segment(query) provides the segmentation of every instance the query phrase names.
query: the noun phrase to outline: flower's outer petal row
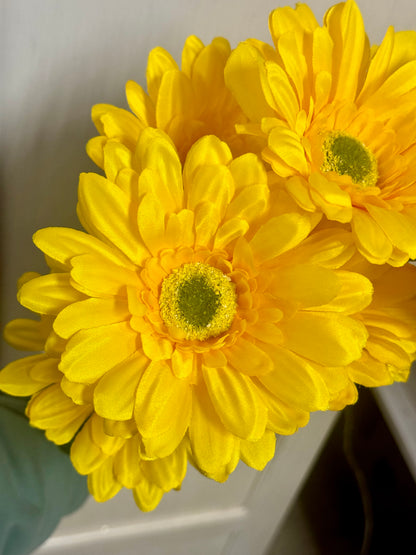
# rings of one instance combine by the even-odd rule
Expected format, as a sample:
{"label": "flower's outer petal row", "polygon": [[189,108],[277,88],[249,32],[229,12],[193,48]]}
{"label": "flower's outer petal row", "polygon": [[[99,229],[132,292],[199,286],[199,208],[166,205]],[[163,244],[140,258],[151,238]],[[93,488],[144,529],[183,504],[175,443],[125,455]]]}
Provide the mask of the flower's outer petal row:
{"label": "flower's outer petal row", "polygon": [[[39,354],[19,359],[10,363],[4,367],[0,373],[0,386],[1,390],[10,395],[27,397],[33,395],[52,383],[59,381],[61,375],[57,367],[57,359],[51,359],[43,354]],[[45,363],[47,366],[49,371],[44,372]]]}
{"label": "flower's outer petal row", "polygon": [[126,321],[96,328],[83,329],[74,334],[69,340],[62,356],[59,367],[69,380],[89,384],[93,383],[113,367],[126,359],[137,350],[137,335],[130,327]]}
{"label": "flower's outer petal row", "polygon": [[71,303],[83,300],[85,298],[83,294],[77,291],[71,286],[69,273],[52,273],[35,278],[22,285],[18,292],[18,301],[27,308],[39,314],[56,315],[64,308]]}
{"label": "flower's outer petal row", "polygon": [[[128,198],[118,187],[99,175],[90,173],[91,174],[81,174],[79,187],[78,216],[85,229],[92,235],[97,237],[107,244],[117,248],[123,253],[134,263],[140,265],[149,254],[139,235],[136,222],[134,221],[130,212],[130,206]],[[112,217],[108,218],[110,212]]]}
{"label": "flower's outer petal row", "polygon": [[16,349],[27,351],[42,351],[47,336],[43,333],[44,326],[42,321],[38,321],[24,318],[20,318],[11,321],[6,325],[3,332],[5,340]]}
{"label": "flower's outer petal row", "polygon": [[58,444],[65,444],[71,441],[79,428],[92,411],[91,406],[76,406],[62,391],[59,384],[53,384],[41,391],[31,398],[26,409],[26,413],[30,420],[31,424],[35,427],[46,430],[46,436],[52,441]]}
{"label": "flower's outer petal row", "polygon": [[[416,139],[415,129],[409,127],[416,109],[415,79],[416,51],[416,32],[395,33],[390,27],[380,47],[370,49],[359,8],[353,0],[333,5],[326,13],[322,27],[318,26],[309,8],[302,3],[295,8],[278,8],[270,15],[269,26],[275,46],[272,50],[259,41],[249,40],[240,44],[230,56],[225,69],[225,80],[249,121],[237,126],[237,131],[242,134],[254,133],[267,144],[262,151],[262,157],[283,180],[281,184],[304,211],[322,213],[330,220],[348,224],[351,228],[358,249],[371,263],[401,266],[415,256],[415,196],[412,192],[416,177],[413,170]],[[324,144],[332,133],[343,133],[358,140],[356,144],[374,156],[375,166],[359,179],[351,166],[348,151],[334,154],[337,163],[329,168],[323,161],[330,148]]]}

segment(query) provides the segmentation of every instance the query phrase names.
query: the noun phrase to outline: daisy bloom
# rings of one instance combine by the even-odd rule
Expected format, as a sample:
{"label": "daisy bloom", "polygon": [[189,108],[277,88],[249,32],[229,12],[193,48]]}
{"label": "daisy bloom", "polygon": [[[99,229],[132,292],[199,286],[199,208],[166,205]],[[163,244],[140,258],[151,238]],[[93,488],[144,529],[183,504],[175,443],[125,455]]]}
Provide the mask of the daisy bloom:
{"label": "daisy bloom", "polygon": [[26,320],[9,323],[6,338],[17,346],[42,350],[41,354],[23,358],[5,367],[0,373],[0,389],[12,394],[32,396],[26,410],[32,425],[45,430],[48,438],[57,443],[72,441],[71,458],[76,470],[89,476],[90,491],[99,500],[106,500],[123,486],[132,489],[139,506],[145,510],[154,509],[164,492],[179,487],[185,473],[187,459],[206,476],[224,482],[240,460],[260,471],[275,453],[275,434],[291,434],[307,423],[310,411],[341,407],[356,400],[356,389],[348,374],[348,366],[361,357],[369,334],[357,315],[371,303],[373,287],[365,276],[343,268],[355,251],[351,234],[343,229],[312,231],[319,218],[300,210],[284,190],[270,186],[262,162],[252,153],[233,158],[229,147],[215,136],[202,137],[190,150],[183,166],[170,139],[161,131],[148,128],[141,133],[135,153],[118,141],[108,141],[103,150],[107,175],[85,174],[80,175],[78,215],[86,232],[65,228],[46,228],[34,234],[34,243],[45,253],[51,272],[43,276],[30,275],[19,285],[19,302],[41,316],[40,324]]}
{"label": "daisy bloom", "polygon": [[387,385],[397,381],[405,382],[408,378],[411,364],[416,358],[416,266],[409,264],[397,269],[387,265],[379,266],[372,265],[356,255],[348,264],[349,268],[366,276],[372,281],[374,288],[373,301],[357,316],[365,325],[369,335],[366,345],[361,358],[350,365],[348,373],[351,379],[356,383],[369,387]]}
{"label": "daisy bloom", "polygon": [[230,147],[234,155],[249,151],[249,145],[254,143],[252,138],[237,135],[234,124],[248,121],[224,82],[224,68],[232,49],[225,38],[217,37],[207,47],[195,36],[189,36],[185,43],[182,54],[181,69],[168,51],[160,47],[154,48],[149,55],[146,75],[147,81],[147,93],[135,81],[128,81],[126,85],[126,95],[131,112],[108,104],[98,104],[92,108],[92,118],[100,135],[90,140],[87,146],[87,153],[99,167],[103,168],[103,147],[109,139],[116,139],[134,152],[140,134],[143,129],[150,126],[164,130],[173,140],[182,161],[195,141],[204,135],[213,134],[225,141]]}
{"label": "daisy bloom", "polygon": [[298,4],[296,8],[278,8],[269,15],[269,26],[275,47],[256,40],[249,40],[239,45],[230,56],[225,69],[225,81],[249,120],[247,124],[237,125],[239,132],[257,136],[263,140],[262,156],[276,174],[284,178],[283,185],[303,210],[323,212],[328,219],[350,225],[359,251],[372,263],[400,266],[416,256],[416,128],[413,123],[416,115],[416,32],[396,32],[389,27],[381,46],[370,48],[359,9],[353,0],[330,7],[321,27],[306,4]]}

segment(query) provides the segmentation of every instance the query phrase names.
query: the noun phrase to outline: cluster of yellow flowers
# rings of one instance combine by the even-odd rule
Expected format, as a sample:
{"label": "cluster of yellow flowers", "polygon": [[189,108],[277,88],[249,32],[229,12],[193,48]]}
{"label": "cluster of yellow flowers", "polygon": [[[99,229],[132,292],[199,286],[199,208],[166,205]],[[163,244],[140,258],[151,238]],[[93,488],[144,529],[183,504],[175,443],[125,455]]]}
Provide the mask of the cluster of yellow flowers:
{"label": "cluster of yellow flowers", "polygon": [[416,32],[397,32],[389,28],[381,45],[370,47],[359,9],[353,0],[330,7],[321,27],[306,4],[274,10],[268,19],[273,45],[250,38],[232,51],[226,39],[217,37],[207,47],[193,35],[185,41],[180,68],[168,52],[159,47],[151,51],[147,68],[147,91],[131,80],[125,86],[130,111],[104,104],[93,107],[92,117],[100,135],[90,140],[86,151],[106,176],[90,173],[80,176],[78,214],[85,232],[64,228],[44,228],[34,235],[34,243],[45,255],[51,272],[47,275],[25,274],[19,282],[19,303],[41,316],[39,320],[20,319],[9,322],[4,335],[15,348],[41,352],[12,362],[0,372],[0,389],[12,395],[30,396],[26,416],[56,444],[71,443],[70,456],[76,470],[88,476],[90,492],[99,502],[111,498],[123,487],[131,489],[141,510],[155,509],[164,493],[181,486],[189,462],[207,477],[224,482],[240,460],[260,471],[274,455],[276,434],[292,434],[307,423],[311,411],[338,410],[357,400],[357,385],[378,386],[406,380],[416,352],[416,268],[408,263],[416,254]]}

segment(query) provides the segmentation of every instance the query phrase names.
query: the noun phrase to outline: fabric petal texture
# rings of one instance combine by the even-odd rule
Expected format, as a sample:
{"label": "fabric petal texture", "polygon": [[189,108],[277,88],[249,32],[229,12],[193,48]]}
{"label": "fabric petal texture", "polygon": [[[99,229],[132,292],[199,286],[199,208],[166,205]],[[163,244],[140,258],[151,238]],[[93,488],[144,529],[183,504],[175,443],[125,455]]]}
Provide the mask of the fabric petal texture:
{"label": "fabric petal texture", "polygon": [[87,476],[89,492],[102,503],[127,487],[142,511],[154,511],[165,493],[181,487],[189,463],[207,478],[223,483],[241,462],[261,472],[275,453],[276,434],[289,436],[307,424],[312,411],[340,410],[358,400],[357,384],[372,387],[406,380],[416,355],[416,268],[407,261],[416,255],[416,127],[409,125],[416,113],[415,32],[401,34],[389,29],[381,46],[370,49],[360,11],[353,0],[330,7],[321,27],[306,4],[274,10],[268,19],[273,45],[250,38],[232,51],[227,40],[219,37],[206,46],[195,35],[187,38],[179,65],[163,47],[151,51],[146,72],[147,91],[130,80],[125,87],[130,111],[103,104],[93,107],[92,118],[100,136],[91,139],[86,150],[104,173],[81,173],[78,192],[78,216],[85,231],[55,226],[37,231],[33,239],[49,266],[48,274],[25,273],[18,283],[18,299],[37,319],[19,318],[6,325],[5,338],[12,346],[31,353],[0,370],[0,390],[15,397],[28,397],[25,413],[31,425],[44,431],[47,439],[59,445],[70,444],[70,458],[76,471]]}

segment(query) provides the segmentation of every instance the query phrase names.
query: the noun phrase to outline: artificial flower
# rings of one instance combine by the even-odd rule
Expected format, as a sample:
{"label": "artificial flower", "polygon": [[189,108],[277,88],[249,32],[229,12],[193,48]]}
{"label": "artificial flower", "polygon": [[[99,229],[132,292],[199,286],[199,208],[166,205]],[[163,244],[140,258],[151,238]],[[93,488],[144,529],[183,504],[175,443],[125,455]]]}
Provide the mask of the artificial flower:
{"label": "artificial flower", "polygon": [[369,335],[365,348],[360,359],[351,364],[348,372],[351,379],[356,383],[369,387],[388,385],[396,381],[406,382],[408,378],[412,362],[416,359],[416,267],[410,263],[398,269],[387,265],[378,266],[370,264],[356,255],[348,263],[348,268],[367,276],[374,285],[373,301],[358,316],[365,325]]}
{"label": "artificial flower", "polygon": [[301,211],[285,192],[269,183],[262,162],[252,153],[233,158],[229,147],[215,136],[205,136],[192,147],[183,166],[171,141],[162,131],[146,128],[141,133],[134,153],[118,141],[108,141],[103,149],[106,177],[87,173],[80,177],[78,215],[86,232],[65,228],[46,228],[34,234],[34,243],[45,253],[51,272],[43,276],[29,275],[20,285],[18,297],[22,305],[41,315],[41,324],[13,323],[8,326],[8,339],[21,346],[28,337],[45,352],[15,362],[0,371],[0,388],[12,394],[32,396],[26,410],[32,425],[44,429],[51,440],[62,444],[72,440],[71,458],[76,469],[88,475],[90,491],[99,500],[106,500],[123,486],[132,489],[141,509],[152,510],[166,490],[179,487],[186,469],[186,458],[208,477],[223,482],[240,461],[261,470],[274,454],[275,433],[290,434],[308,422],[309,412],[342,406],[356,401],[356,389],[348,374],[348,366],[361,357],[369,334],[357,315],[371,303],[373,287],[366,277],[344,268],[354,251],[351,233],[342,229],[313,230],[320,217]]}
{"label": "artificial flower", "polygon": [[231,51],[230,45],[226,39],[219,37],[206,46],[195,36],[190,36],[183,47],[181,69],[168,51],[160,47],[154,48],[149,55],[146,75],[147,79],[147,93],[135,81],[128,81],[126,85],[126,95],[131,112],[108,104],[98,104],[92,108],[92,119],[101,135],[90,140],[87,146],[87,153],[99,167],[103,168],[103,147],[109,139],[116,139],[134,152],[140,134],[143,129],[150,126],[165,131],[173,140],[182,161],[195,141],[204,135],[213,134],[225,141],[230,147],[234,155],[245,153],[253,142],[253,138],[240,136],[236,133],[235,123],[244,123],[247,119],[224,83],[224,68]]}
{"label": "artificial flower", "polygon": [[370,48],[360,11],[353,0],[330,7],[325,16],[323,26],[319,26],[310,8],[304,4],[298,4],[296,8],[278,8],[269,15],[269,26],[275,47],[254,39],[241,43],[230,56],[225,69],[225,81],[249,120],[248,124],[238,124],[240,133],[252,134],[263,140],[262,156],[276,174],[284,178],[282,185],[305,211],[321,211],[328,219],[349,224],[355,237],[357,248],[371,263],[401,266],[416,255],[416,128],[413,123],[416,115],[416,32],[395,32],[390,26],[380,46]]}

